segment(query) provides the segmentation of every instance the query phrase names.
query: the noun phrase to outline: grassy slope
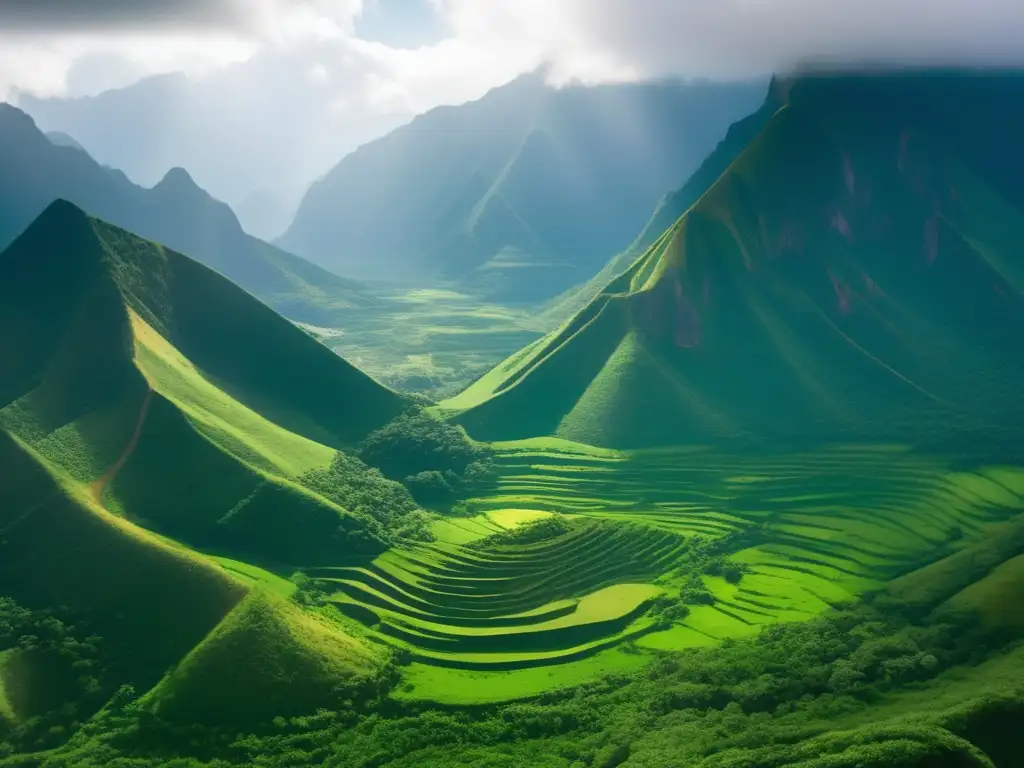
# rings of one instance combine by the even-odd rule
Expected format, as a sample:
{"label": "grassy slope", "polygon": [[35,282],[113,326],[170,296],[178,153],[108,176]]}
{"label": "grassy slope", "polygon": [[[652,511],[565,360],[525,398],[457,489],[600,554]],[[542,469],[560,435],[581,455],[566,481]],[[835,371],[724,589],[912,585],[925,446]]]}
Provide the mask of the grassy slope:
{"label": "grassy slope", "polygon": [[[10,373],[0,384],[10,392],[0,422],[86,485],[114,511],[196,546],[245,551],[260,559],[317,564],[348,556],[335,539],[336,531],[362,529],[366,521],[297,486],[292,480],[311,468],[328,466],[335,449],[355,440],[396,413],[403,401],[215,273],[179,255],[87,217],[67,203],[57,203],[0,258],[4,276],[4,336]],[[44,254],[63,253],[65,270],[51,276]],[[314,380],[295,379],[290,371],[306,370]]]}
{"label": "grassy slope", "polygon": [[[369,391],[370,403],[396,408],[399,400],[214,273],[59,203],[0,258],[5,374],[0,383],[6,398],[0,410],[0,527],[3,531],[0,589],[29,606],[65,605],[103,638],[113,678],[146,691],[185,656],[189,657],[149,699],[169,715],[216,700],[203,716],[212,721],[230,712],[235,721],[310,709],[337,699],[334,686],[375,670],[380,659],[362,643],[284,601],[295,586],[255,566],[222,559],[218,566],[174,541],[139,528],[130,519],[197,545],[247,552],[256,561],[334,562],[340,554],[330,540],[339,526],[362,527],[362,520],[289,480],[332,459],[333,449],[281,426],[323,421],[335,445],[357,438],[375,416],[355,406],[327,409],[326,390],[298,399],[296,383],[274,374],[270,362],[278,349],[288,364],[308,366],[339,388],[347,381],[355,397]],[[217,314],[234,311],[247,315],[263,332],[265,360],[237,345],[246,339],[237,321],[226,329],[216,327]],[[217,379],[186,356],[170,339],[200,356],[220,356]],[[264,405],[259,413],[224,391],[240,380],[248,385],[234,388],[248,403]],[[64,272],[47,269],[48,254],[61,254]],[[220,307],[202,309],[201,301],[219,301]],[[211,668],[220,674],[213,688]]]}
{"label": "grassy slope", "polygon": [[364,644],[283,600],[285,590],[274,577],[248,565],[238,575],[179,545],[168,542],[102,509],[81,485],[7,433],[0,431],[0,459],[6,471],[0,489],[4,541],[0,547],[0,590],[29,606],[65,605],[103,639],[104,659],[111,666],[113,679],[132,683],[142,692],[159,682],[145,701],[169,718],[186,717],[218,722],[245,723],[311,709],[337,701],[333,687],[374,670],[381,658]]}
{"label": "grassy slope", "polygon": [[334,689],[355,683],[358,676],[371,674],[382,660],[381,655],[318,617],[263,591],[254,591],[148,695],[145,704],[168,720],[242,724],[267,721],[274,717],[304,714],[318,707],[336,704],[343,695]]}
{"label": "grassy slope", "polygon": [[[848,438],[898,433],[927,440],[952,430],[994,433],[1020,417],[1012,384],[1024,374],[1009,348],[1023,321],[1021,276],[1010,255],[1024,232],[1024,218],[950,148],[914,124],[914,112],[874,121],[851,107],[826,110],[813,92],[777,112],[763,131],[698,202],[628,270],[559,331],[519,353],[461,395],[443,403],[476,436],[485,439],[514,439],[546,434],[617,447],[637,447],[740,436],[776,438]],[[657,423],[643,422],[646,403],[661,403]],[[860,382],[854,389],[843,385],[853,375]]]}
{"label": "grassy slope", "polygon": [[106,655],[120,677],[143,688],[153,684],[216,625],[243,597],[245,590],[242,584],[184,548],[168,545],[147,532],[106,512],[91,498],[86,489],[6,432],[0,432],[0,450],[4,471],[0,487],[3,498],[3,538],[0,577],[3,592],[30,606],[67,605],[86,620],[91,629],[104,637]]}
{"label": "grassy slope", "polygon": [[629,247],[609,261],[599,273],[586,282],[569,290],[548,302],[536,320],[540,327],[559,325],[567,320],[602,292],[609,283],[626,270],[667,232],[672,226],[718,179],[761,131],[781,104],[777,96],[777,85],[773,82],[765,103],[755,112],[732,125],[725,136],[681,188],[665,196],[659,203],[646,225]]}

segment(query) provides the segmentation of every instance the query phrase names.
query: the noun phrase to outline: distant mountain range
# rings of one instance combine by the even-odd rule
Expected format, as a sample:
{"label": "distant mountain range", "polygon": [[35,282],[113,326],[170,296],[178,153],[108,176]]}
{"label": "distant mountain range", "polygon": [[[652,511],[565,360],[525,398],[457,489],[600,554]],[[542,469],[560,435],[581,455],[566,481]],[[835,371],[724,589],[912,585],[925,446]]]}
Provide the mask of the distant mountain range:
{"label": "distant mountain range", "polygon": [[341,278],[245,233],[231,209],[199,188],[185,170],[175,167],[151,190],[134,184],[120,171],[101,166],[69,136],[45,136],[25,112],[0,103],[0,250],[14,240],[50,203],[59,198],[69,200],[90,213],[204,262],[292,319],[317,323],[336,308],[362,306],[371,301],[359,284]]}
{"label": "distant mountain range", "polygon": [[456,280],[492,296],[515,300],[545,299],[589,278],[632,241],[662,196],[692,173],[725,133],[729,124],[753,111],[764,98],[764,82],[727,84],[670,82],[556,89],[547,86],[541,73],[533,73],[493,90],[475,103],[435,109],[352,153],[309,190],[280,245],[340,274],[360,277]]}
{"label": "distant mountain range", "polygon": [[1022,163],[1017,146],[1024,124],[1024,80],[1021,75],[917,73],[907,75],[809,78],[776,83],[764,112],[732,129],[737,144],[756,134],[737,155],[728,140],[689,189],[668,200],[658,217],[685,211],[635,262],[558,331],[526,348],[447,405],[475,437],[492,440],[549,434],[616,448],[712,441],[891,440],[927,444],[951,434],[1017,437],[1024,426],[1024,361],[1018,351],[1024,334],[1024,271],[1019,244],[1024,238]]}
{"label": "distant mountain range", "polygon": [[173,74],[148,77],[132,85],[91,96],[72,98],[40,98],[19,92],[13,103],[31,115],[45,131],[59,131],[74,138],[100,163],[123,170],[132,181],[148,187],[156,184],[173,167],[185,167],[203,188],[233,207],[247,232],[265,240],[279,236],[286,229],[307,186],[354,148],[408,121],[413,114],[401,111],[381,114],[359,107],[356,116],[338,106],[338,97],[345,96],[346,83],[315,83],[308,75],[313,63],[301,56],[283,56],[265,52],[248,61],[201,77]]}

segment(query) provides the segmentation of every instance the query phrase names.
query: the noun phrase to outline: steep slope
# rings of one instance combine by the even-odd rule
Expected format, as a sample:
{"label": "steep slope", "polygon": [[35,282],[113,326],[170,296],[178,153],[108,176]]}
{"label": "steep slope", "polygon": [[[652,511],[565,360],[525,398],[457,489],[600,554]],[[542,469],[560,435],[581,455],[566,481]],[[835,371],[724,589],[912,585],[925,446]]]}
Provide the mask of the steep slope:
{"label": "steep slope", "polygon": [[[104,510],[84,487],[6,431],[0,430],[0,526],[0,591],[36,610],[62,606],[66,614],[99,638],[101,669],[93,669],[100,695],[94,707],[126,683],[140,694],[156,686],[142,701],[168,719],[241,724],[336,703],[361,680],[372,677],[382,661],[380,652],[257,587],[246,583],[197,554],[146,531]],[[23,695],[38,696],[31,688],[45,685],[45,675],[20,681]],[[82,719],[93,712],[78,710]]]}
{"label": "steep slope", "polygon": [[246,234],[231,209],[199,188],[184,169],[174,168],[152,190],[136,186],[122,173],[99,165],[80,148],[49,140],[24,112],[0,103],[0,250],[7,246],[55,199],[67,199],[94,215],[195,258],[218,271],[291,318],[309,322],[321,322],[332,309],[373,304],[364,288]]}
{"label": "steep slope", "polygon": [[777,78],[773,78],[764,104],[755,112],[730,126],[726,135],[680,188],[661,198],[646,225],[627,248],[615,256],[594,276],[551,300],[537,316],[537,328],[549,328],[561,325],[598,295],[610,281],[627,269],[710,188],[761,131],[782,103],[779,98],[780,85]]}
{"label": "steep slope", "polygon": [[670,83],[550,89],[537,72],[492,91],[480,100],[460,107],[436,109],[353,153],[310,189],[290,230],[279,240],[283,246],[340,273],[393,277],[398,272],[463,280],[478,290],[514,299],[545,298],[587,278],[613,254],[628,244],[663,193],[692,171],[720,139],[729,123],[752,110],[763,93],[763,84]]}
{"label": "steep slope", "polygon": [[406,403],[213,271],[185,257],[89,217],[69,203],[58,200],[0,257],[0,357],[5,364],[0,382],[0,424],[90,489],[94,498],[127,517],[196,546],[226,548],[285,563],[326,562],[380,549],[380,541],[366,531],[373,522],[301,487],[303,473],[328,466],[336,450],[354,444],[370,430],[392,419]]}
{"label": "steep slope", "polygon": [[505,439],[551,434],[604,446],[633,447],[725,439],[847,440],[851,439],[940,440],[954,432],[1012,439],[1024,422],[1018,396],[1024,365],[1015,351],[1024,328],[1024,269],[1015,250],[1024,233],[1020,185],[1011,151],[1024,118],[1015,106],[1024,85],[1016,75],[919,73],[902,76],[808,78],[782,87],[786,103],[721,177],[645,254],[560,330],[515,356],[446,405],[476,438]]}
{"label": "steep slope", "polygon": [[245,595],[245,588],[220,569],[102,510],[91,497],[29,447],[0,429],[0,522],[4,531],[0,546],[0,590],[24,604],[35,607],[69,606],[88,623],[91,630],[104,636],[108,664],[113,665],[113,675],[143,688],[155,684],[166,671],[205,637]]}

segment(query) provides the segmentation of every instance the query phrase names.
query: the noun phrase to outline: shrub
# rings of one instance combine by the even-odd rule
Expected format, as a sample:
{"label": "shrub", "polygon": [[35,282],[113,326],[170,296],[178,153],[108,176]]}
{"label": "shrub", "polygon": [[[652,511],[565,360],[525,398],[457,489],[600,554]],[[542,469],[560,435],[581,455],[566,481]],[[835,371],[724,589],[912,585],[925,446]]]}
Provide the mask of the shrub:
{"label": "shrub", "polygon": [[492,481],[495,474],[488,449],[470,440],[461,428],[433,417],[419,410],[408,412],[367,436],[359,448],[359,458],[367,464],[377,468],[387,477],[405,483],[416,497],[425,502],[449,502],[460,493],[485,487]]}
{"label": "shrub", "polygon": [[414,499],[422,504],[443,503],[452,499],[454,495],[454,489],[444,474],[436,470],[427,470],[405,478],[403,482]]}
{"label": "shrub", "polygon": [[308,488],[341,506],[369,520],[372,533],[390,545],[402,540],[430,540],[428,516],[418,506],[406,487],[384,476],[379,470],[369,467],[361,459],[338,452],[328,469],[311,470],[301,477],[300,482]]}

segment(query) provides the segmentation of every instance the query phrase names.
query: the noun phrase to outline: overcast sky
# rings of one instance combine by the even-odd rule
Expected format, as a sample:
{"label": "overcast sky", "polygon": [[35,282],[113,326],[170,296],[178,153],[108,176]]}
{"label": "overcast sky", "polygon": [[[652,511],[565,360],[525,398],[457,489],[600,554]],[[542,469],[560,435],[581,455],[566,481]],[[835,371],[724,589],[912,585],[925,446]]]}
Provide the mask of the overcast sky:
{"label": "overcast sky", "polygon": [[727,76],[757,74],[784,69],[804,59],[982,62],[1013,60],[1023,54],[1024,4],[1021,0],[0,0],[0,93],[14,86],[43,94],[86,93],[153,73],[181,70],[200,72],[249,58],[259,50],[273,48],[309,58],[311,78],[327,81],[336,76],[351,90],[354,75],[379,106],[401,104],[416,111],[469,98],[547,59],[555,61],[557,75],[591,81],[638,78],[671,73]]}
{"label": "overcast sky", "polygon": [[[775,73],[807,61],[970,64],[1017,63],[1024,55],[1024,0],[0,0],[0,100],[17,89],[41,96],[81,96],[128,85],[151,74],[181,72],[206,84],[203,99],[217,107],[202,119],[232,119],[238,126],[271,119],[302,124],[275,127],[274,142],[251,151],[282,153],[282,167],[296,154],[294,187],[308,182],[360,142],[438,104],[460,104],[548,61],[555,81],[609,82],[675,75],[728,78]],[[197,167],[217,193],[236,200],[253,185],[223,164],[219,174]],[[305,138],[312,149],[300,158]],[[236,191],[225,184],[236,174]]]}

